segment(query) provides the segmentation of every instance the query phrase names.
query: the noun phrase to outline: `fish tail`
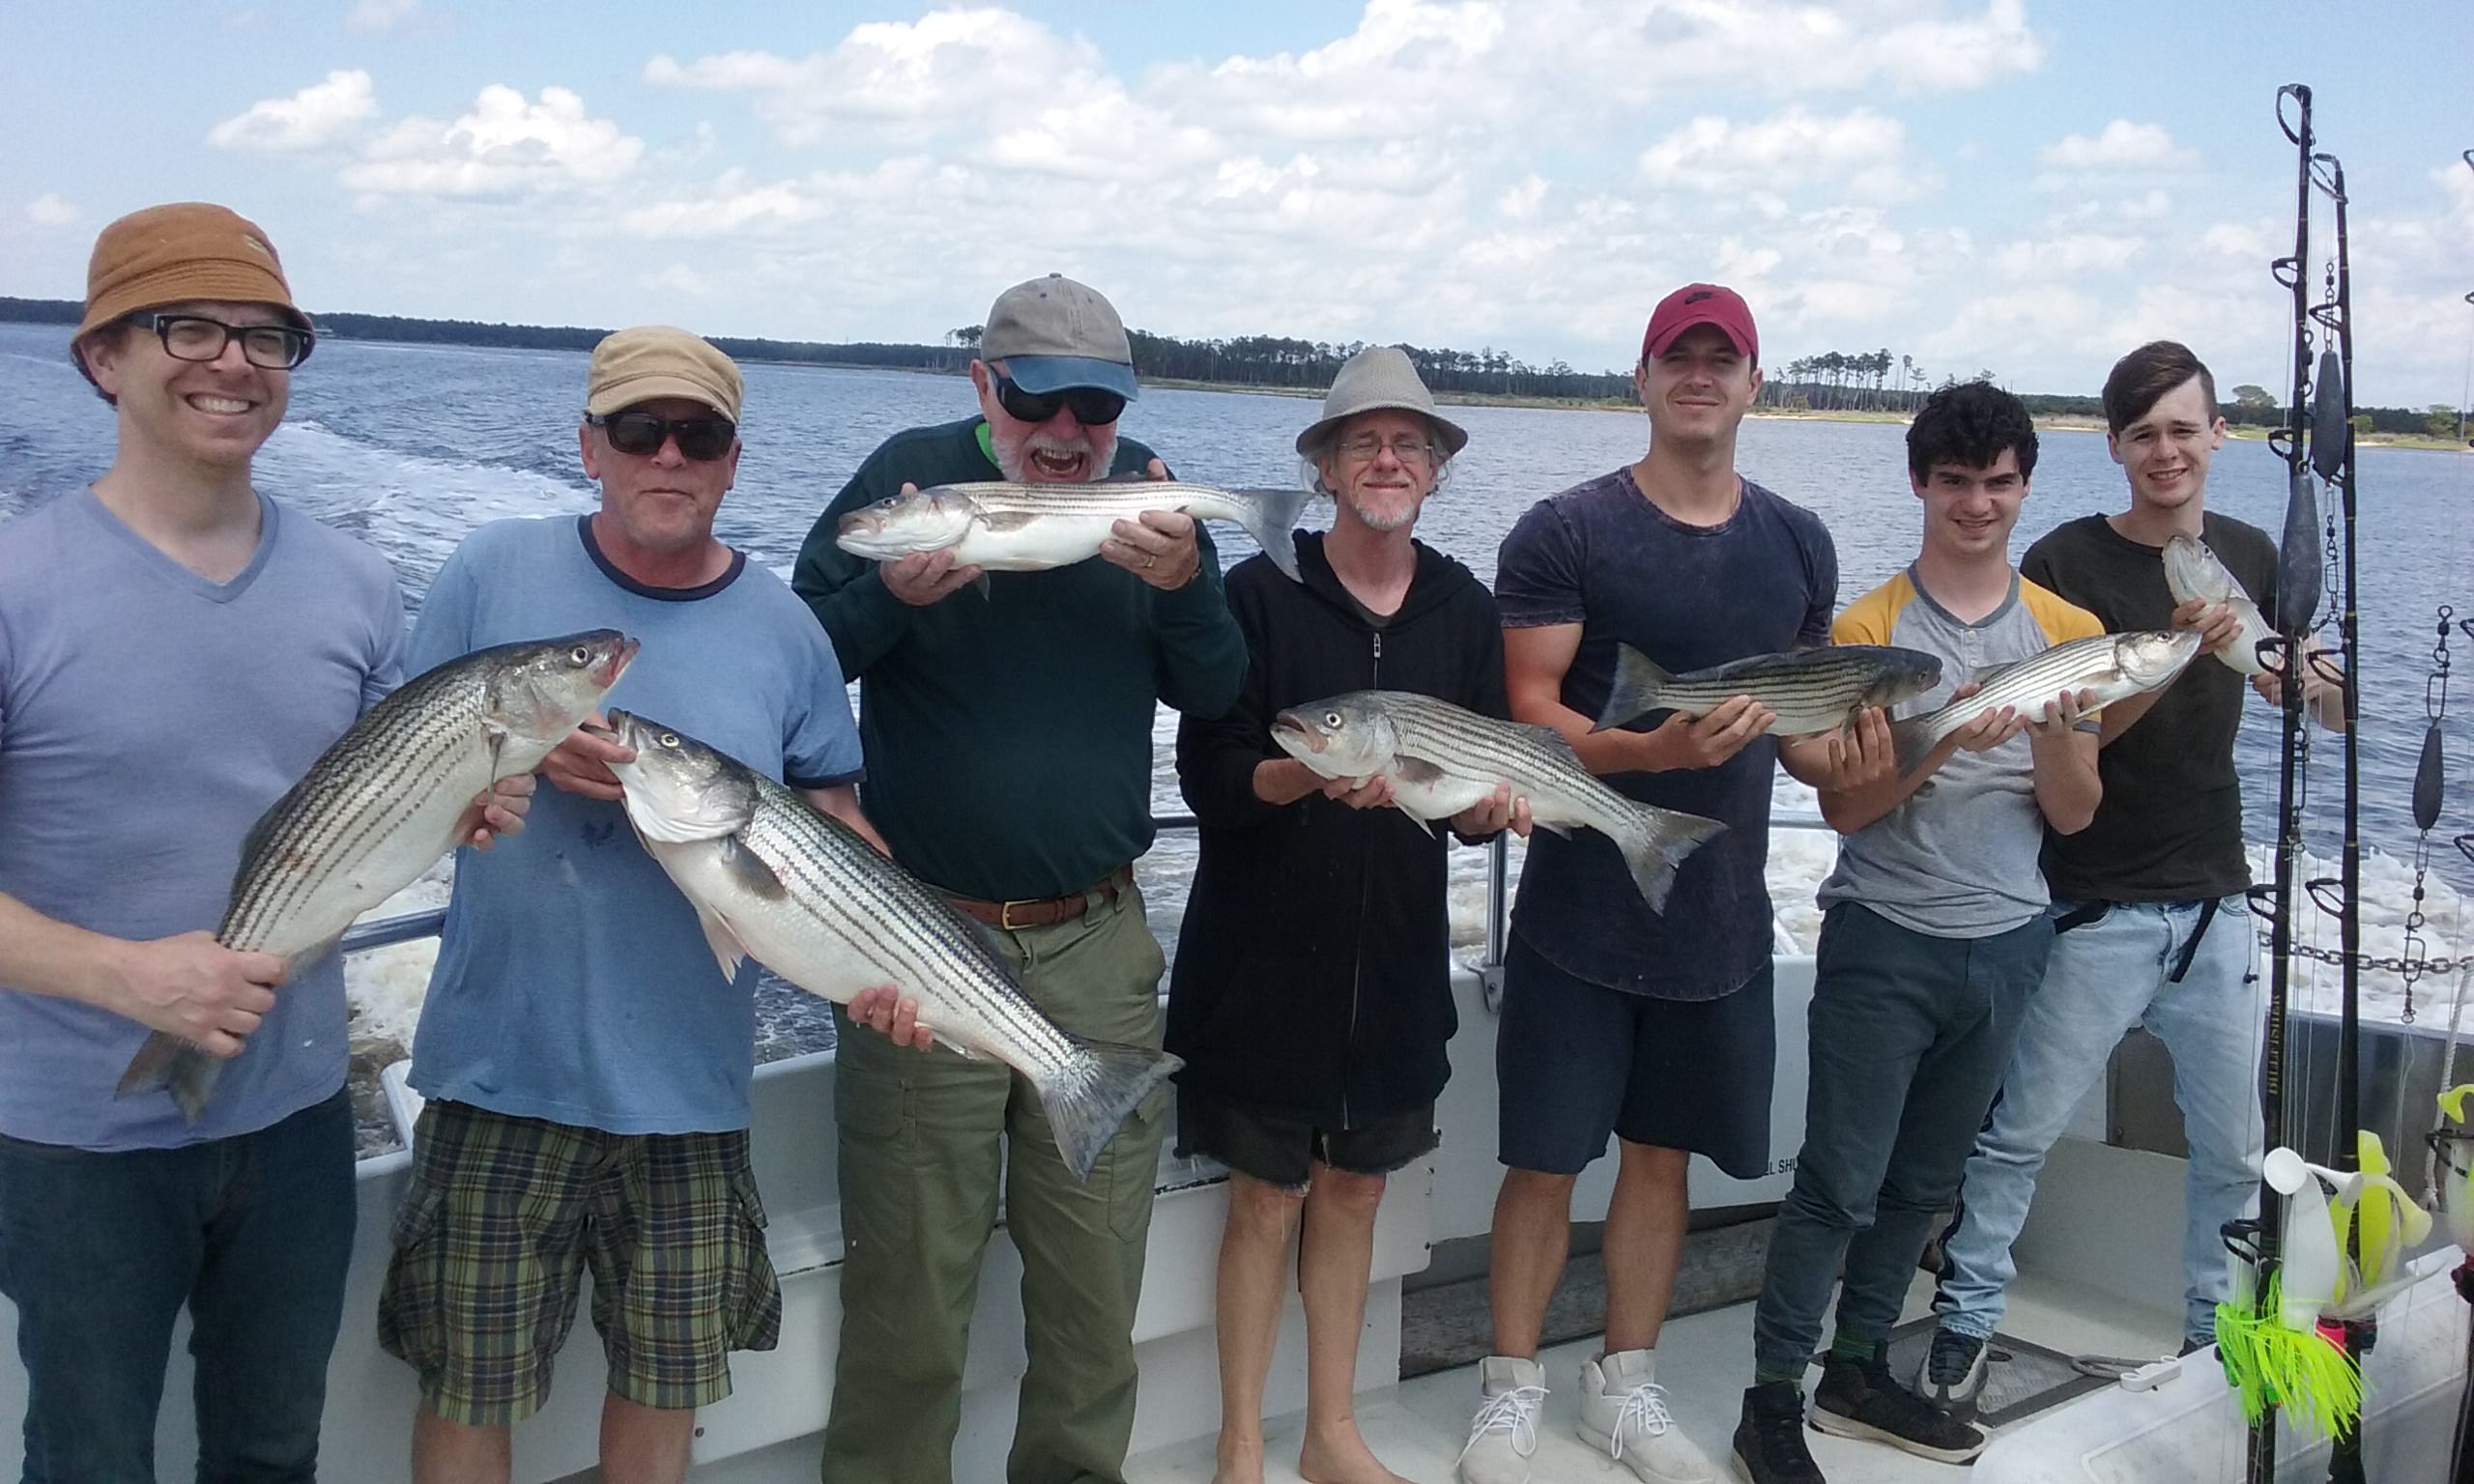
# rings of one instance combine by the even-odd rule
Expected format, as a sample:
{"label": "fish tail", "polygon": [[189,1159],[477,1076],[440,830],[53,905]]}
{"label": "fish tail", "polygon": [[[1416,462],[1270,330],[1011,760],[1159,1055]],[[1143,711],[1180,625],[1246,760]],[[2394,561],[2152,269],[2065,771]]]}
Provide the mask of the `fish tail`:
{"label": "fish tail", "polygon": [[1240,512],[1239,522],[1279,570],[1292,581],[1302,581],[1294,541],[1294,529],[1309,495],[1303,487],[1291,489],[1267,488],[1244,492],[1251,499],[1233,501]]}
{"label": "fish tail", "polygon": [[1901,777],[1913,774],[1941,739],[1933,733],[1929,725],[1931,717],[1919,717],[1891,723],[1890,731],[1895,750],[1898,772]]}
{"label": "fish tail", "polygon": [[1619,642],[1617,662],[1608,699],[1593,728],[1594,731],[1615,728],[1657,707],[1659,695],[1672,682],[1672,675],[1636,647]]}
{"label": "fish tail", "polygon": [[1066,1164],[1078,1181],[1086,1181],[1108,1144],[1145,1098],[1184,1063],[1178,1056],[1145,1047],[1064,1034],[1076,1053],[1070,1070],[1040,1093],[1052,1136]]}
{"label": "fish tail", "polygon": [[125,1097],[160,1090],[167,1090],[190,1126],[198,1122],[218,1076],[222,1063],[181,1040],[159,1032],[151,1035],[132,1058],[116,1088],[116,1096]]}
{"label": "fish tail", "polygon": [[1702,845],[1725,832],[1727,827],[1719,821],[1636,802],[1617,842],[1637,889],[1653,910],[1662,914],[1680,866]]}

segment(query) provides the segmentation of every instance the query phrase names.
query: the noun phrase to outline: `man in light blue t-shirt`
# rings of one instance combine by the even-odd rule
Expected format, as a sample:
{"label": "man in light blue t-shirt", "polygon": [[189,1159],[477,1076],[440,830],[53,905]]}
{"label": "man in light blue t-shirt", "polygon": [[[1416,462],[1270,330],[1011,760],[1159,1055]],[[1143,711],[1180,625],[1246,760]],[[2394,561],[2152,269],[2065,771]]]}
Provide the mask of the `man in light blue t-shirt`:
{"label": "man in light blue t-shirt", "polygon": [[[291,376],[315,344],[263,231],[221,206],[187,203],[140,210],[99,235],[72,358],[116,414],[117,453],[103,475],[0,528],[0,1287],[14,1302],[28,1392],[22,1478],[32,1484],[129,1484],[155,1479],[157,1417],[176,1318],[191,1314],[200,1478],[312,1479],[330,1359],[357,1215],[343,982],[337,958],[297,966],[213,939],[249,826],[403,673],[403,601],[385,556],[254,490],[251,461],[284,416]],[[116,1099],[114,1085],[143,1040],[159,1030],[229,1061],[194,1126],[160,1090]],[[519,827],[532,778],[470,819],[477,840]]]}
{"label": "man in light blue t-shirt", "polygon": [[[781,1309],[748,1159],[755,968],[724,977],[688,903],[634,837],[607,763],[633,754],[580,731],[548,759],[524,851],[462,858],[415,1048],[411,1084],[427,1098],[379,1316],[381,1342],[421,1373],[413,1452],[416,1484],[507,1477],[511,1425],[539,1408],[588,1265],[610,1370],[600,1436],[605,1469],[623,1458],[629,1478],[682,1478],[697,1408],[729,1395],[728,1352],[774,1346]],[[654,326],[613,333],[591,355],[580,440],[584,471],[602,486],[595,514],[492,523],[468,536],[435,579],[412,637],[413,663],[425,666],[513,639],[605,625],[642,642],[618,694],[628,710],[672,725],[793,787],[872,838],[855,801],[862,756],[832,646],[786,585],[712,535],[713,516],[736,471],[742,379],[726,355],[687,331]],[[892,1016],[853,1007],[861,1020],[885,1029]]]}

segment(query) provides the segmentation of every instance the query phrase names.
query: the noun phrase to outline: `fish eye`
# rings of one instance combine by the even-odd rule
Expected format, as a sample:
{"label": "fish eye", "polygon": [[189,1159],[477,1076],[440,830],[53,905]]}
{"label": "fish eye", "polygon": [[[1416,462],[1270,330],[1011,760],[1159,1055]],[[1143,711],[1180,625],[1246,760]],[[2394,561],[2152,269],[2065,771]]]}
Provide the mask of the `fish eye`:
{"label": "fish eye", "polygon": [[589,663],[590,656],[590,651],[589,647],[584,645],[578,645],[571,649],[569,657],[573,663],[580,666]]}
{"label": "fish eye", "polygon": [[658,739],[659,745],[667,749],[676,749],[680,744],[680,737],[676,732],[663,732]]}
{"label": "fish eye", "polygon": [[1343,719],[1338,711],[1328,711],[1324,717],[1324,722],[1327,727],[1338,728],[1342,725]]}

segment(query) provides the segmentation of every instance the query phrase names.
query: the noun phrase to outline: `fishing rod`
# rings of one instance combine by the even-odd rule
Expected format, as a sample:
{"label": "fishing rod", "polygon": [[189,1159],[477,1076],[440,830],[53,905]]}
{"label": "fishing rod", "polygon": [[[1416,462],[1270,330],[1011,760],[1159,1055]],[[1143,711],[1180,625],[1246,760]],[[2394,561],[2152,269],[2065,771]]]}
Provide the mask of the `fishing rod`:
{"label": "fishing rod", "polygon": [[[2343,165],[2332,154],[2312,154],[2313,183],[2332,201],[2334,219],[2334,254],[2327,271],[2324,299],[2310,312],[2328,341],[2320,358],[2310,455],[2313,471],[2339,495],[2343,532],[2339,540],[2331,517],[2330,551],[2341,659],[2332,665],[2327,654],[2287,651],[2289,667],[2297,658],[2342,688],[2343,836],[2338,906],[2342,960],[2334,1165],[2340,1171],[2354,1172],[2360,1165],[2360,974],[2361,968],[2359,781],[2359,619],[2355,577],[2357,500],[2347,202]],[[2330,1484],[2364,1484],[2359,1414],[2346,1420],[2331,1443]],[[2366,1314],[2342,1324],[2345,1355],[2357,1368],[2376,1340],[2376,1315]],[[2361,1223],[2348,1223],[2346,1257],[2361,1270]],[[2313,881],[2315,899],[2331,883]],[[2298,704],[2296,696],[2286,695],[2288,708]]]}
{"label": "fishing rod", "polygon": [[[2312,322],[2306,285],[2315,143],[2310,87],[2297,83],[2281,86],[2276,99],[2277,124],[2297,151],[2293,252],[2271,263],[2271,274],[2292,295],[2293,347],[2287,424],[2271,432],[2270,443],[2289,466],[2289,494],[2278,562],[2275,620],[2283,670],[2289,682],[2300,676],[2292,666],[2319,599],[2316,497],[2309,465]],[[2299,756],[2303,745],[2300,684],[2283,686],[2279,806],[2272,887],[2266,896],[2270,918],[2270,985],[2262,1050],[2261,1104],[2265,1148],[2282,1145],[2286,1119],[2285,1092],[2294,876],[2300,842]],[[2237,1292],[2234,1302],[2251,1304],[2262,1328],[2275,1320],[2284,1196],[2262,1177],[2258,1219],[2229,1225],[2226,1241],[2251,1272],[2250,1293]],[[2245,1402],[2255,1402],[2245,1460],[2245,1484],[2275,1484],[2279,1396],[2274,1387],[2244,1388]]]}

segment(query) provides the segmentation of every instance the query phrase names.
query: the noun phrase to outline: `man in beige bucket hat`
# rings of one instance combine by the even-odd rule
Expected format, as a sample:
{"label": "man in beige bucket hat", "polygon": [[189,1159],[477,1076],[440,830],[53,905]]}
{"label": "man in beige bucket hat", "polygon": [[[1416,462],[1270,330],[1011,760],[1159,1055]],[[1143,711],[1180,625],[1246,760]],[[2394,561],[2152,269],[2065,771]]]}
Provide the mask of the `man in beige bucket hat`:
{"label": "man in beige bucket hat", "polygon": [[[404,671],[403,597],[386,557],[253,487],[253,457],[283,418],[292,375],[314,344],[267,234],[224,206],[182,202],[139,211],[105,226],[95,244],[72,359],[114,412],[115,458],[96,481],[0,527],[0,1287],[14,1302],[27,1388],[25,1479],[113,1484],[156,1477],[157,1416],[176,1318],[190,1313],[198,1457],[177,1468],[204,1478],[310,1479],[315,1473],[329,1357],[340,1320],[356,1211],[344,989],[338,958],[300,966],[214,941],[245,833]],[[149,1032],[168,1033],[222,1059],[214,1093],[192,1121],[159,1089],[115,1097],[115,1083]],[[528,778],[467,819],[476,841],[520,825]],[[201,746],[166,745],[166,719],[201,740]]]}
{"label": "man in beige bucket hat", "polygon": [[[1264,1476],[1263,1396],[1288,1280],[1287,1244],[1302,1224],[1295,1283],[1304,1296],[1309,1363],[1301,1473],[1321,1481],[1388,1479],[1358,1430],[1351,1402],[1377,1210],[1389,1175],[1435,1148],[1434,1105],[1449,1071],[1445,1045],[1455,1025],[1447,945],[1446,844],[1389,805],[1390,781],[1326,782],[1271,743],[1270,727],[1281,709],[1372,687],[1428,694],[1496,718],[1508,717],[1500,623],[1488,590],[1459,563],[1413,539],[1416,519],[1468,435],[1439,412],[1407,355],[1390,346],[1367,348],[1341,367],[1317,419],[1295,440],[1311,484],[1336,502],[1332,529],[1297,538],[1298,583],[1256,556],[1228,574],[1229,601],[1252,657],[1237,703],[1217,720],[1185,719],[1176,755],[1182,790],[1200,822],[1200,852],[1171,982],[1166,1046],[1188,1062],[1179,1075],[1179,1153],[1213,1156],[1230,1169],[1217,1326],[1223,1414],[1217,1476],[1224,1484]],[[1472,843],[1508,826],[1526,834],[1528,806],[1504,790],[1451,822]]]}

